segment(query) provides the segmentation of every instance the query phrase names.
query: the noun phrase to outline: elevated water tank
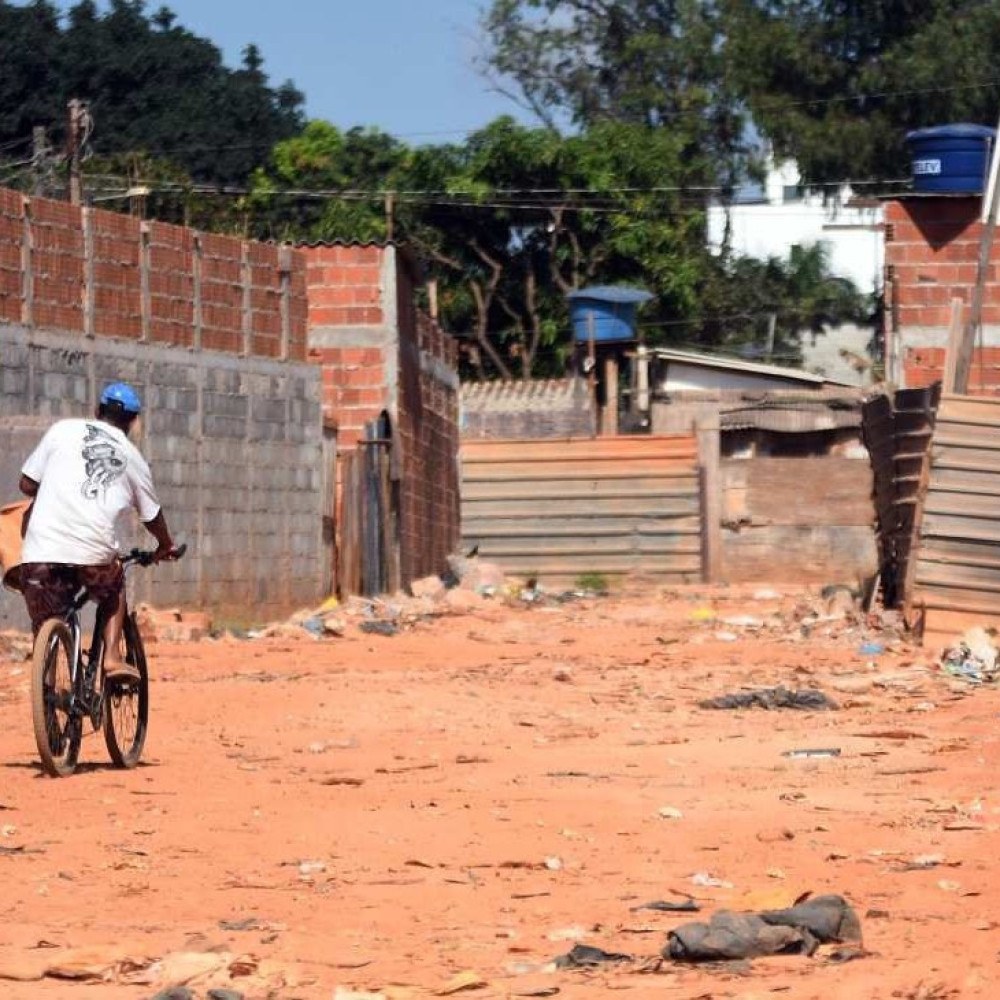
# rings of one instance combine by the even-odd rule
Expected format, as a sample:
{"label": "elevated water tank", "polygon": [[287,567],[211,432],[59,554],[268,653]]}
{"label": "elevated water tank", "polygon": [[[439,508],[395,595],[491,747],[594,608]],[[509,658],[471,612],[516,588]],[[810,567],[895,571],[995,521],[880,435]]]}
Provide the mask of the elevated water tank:
{"label": "elevated water tank", "polygon": [[575,340],[579,342],[588,342],[592,334],[595,341],[601,343],[635,340],[636,314],[637,306],[653,298],[650,292],[638,288],[619,286],[594,286],[574,291],[568,294],[571,321]]}
{"label": "elevated water tank", "polygon": [[910,131],[906,137],[911,153],[914,191],[926,193],[958,193],[981,194],[985,186],[996,130],[985,126],[966,124],[953,124]]}

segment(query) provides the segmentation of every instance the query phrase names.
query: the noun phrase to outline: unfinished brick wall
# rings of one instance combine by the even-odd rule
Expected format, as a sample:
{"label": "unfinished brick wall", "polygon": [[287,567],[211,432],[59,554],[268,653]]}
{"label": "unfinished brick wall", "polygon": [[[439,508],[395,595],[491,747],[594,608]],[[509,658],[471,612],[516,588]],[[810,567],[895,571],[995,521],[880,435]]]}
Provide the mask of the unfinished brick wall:
{"label": "unfinished brick wall", "polygon": [[383,412],[396,410],[390,360],[397,350],[394,330],[385,327],[385,321],[390,311],[383,306],[385,258],[385,247],[363,245],[333,245],[306,248],[306,275],[309,330],[324,331],[313,338],[308,357],[323,368],[323,410],[327,419],[337,424],[339,446],[343,449],[353,447],[363,436],[365,426]]}
{"label": "unfinished brick wall", "polygon": [[143,237],[139,220],[123,215],[101,212],[90,216],[89,245],[91,260],[91,303],[93,331],[96,335],[125,338],[133,336],[133,332],[142,326],[142,286],[140,262]]}
{"label": "unfinished brick wall", "polygon": [[0,322],[23,323],[26,327],[287,360],[305,360],[307,317],[305,259],[299,251],[154,222],[144,223],[124,215],[26,196],[0,188]]}
{"label": "unfinished brick wall", "polygon": [[374,245],[331,245],[307,247],[307,278],[309,289],[309,327],[362,327],[382,325],[389,318],[383,300],[384,287],[383,272],[386,248]]}
{"label": "unfinished brick wall", "polygon": [[[903,198],[886,203],[886,280],[887,310],[893,337],[899,337],[905,385],[912,388],[928,386],[942,378],[952,298],[961,298],[967,312],[977,278],[982,228],[980,221],[981,201],[979,197]],[[969,389],[978,393],[1000,394],[1000,369],[996,347],[1000,342],[1000,244],[994,244],[986,285],[982,319],[986,352],[975,351]]]}
{"label": "unfinished brick wall", "polygon": [[84,331],[83,295],[85,268],[82,211],[79,207],[60,202],[34,199],[30,203],[30,314],[32,324],[44,328],[68,331]]}
{"label": "unfinished brick wall", "polygon": [[367,426],[386,413],[390,419],[394,441],[393,467],[399,478],[399,509],[400,567],[403,583],[442,570],[459,537],[458,471],[458,381],[456,371],[456,350],[453,339],[416,309],[416,276],[414,264],[394,246],[337,245],[306,247],[309,309],[310,358],[322,367],[324,408],[327,419],[337,424],[339,450],[355,449]]}
{"label": "unfinished brick wall", "polygon": [[[398,432],[402,440],[403,471],[401,497],[402,572],[404,580],[411,580],[442,571],[446,557],[455,550],[460,538],[460,494],[457,456],[459,448],[458,411],[457,347],[454,340],[424,314],[415,314],[415,331],[401,327],[401,345],[416,343],[416,395],[411,397],[404,391],[401,395],[398,420]],[[401,350],[402,384],[410,382],[409,369],[415,355],[409,350]]]}
{"label": "unfinished brick wall", "polygon": [[196,235],[192,230],[156,222],[144,226],[148,257],[148,320],[145,325],[147,338],[156,343],[187,347],[195,346],[199,333],[196,329],[194,258]]}
{"label": "unfinished brick wall", "polygon": [[22,320],[22,240],[24,231],[23,216],[23,198],[18,192],[0,188],[0,322],[18,322]]}

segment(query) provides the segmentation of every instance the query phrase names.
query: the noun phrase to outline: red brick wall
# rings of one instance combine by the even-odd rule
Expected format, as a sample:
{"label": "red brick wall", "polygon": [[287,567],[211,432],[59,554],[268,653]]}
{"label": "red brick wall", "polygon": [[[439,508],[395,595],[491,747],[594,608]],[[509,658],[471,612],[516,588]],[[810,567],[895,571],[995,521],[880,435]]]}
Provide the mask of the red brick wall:
{"label": "red brick wall", "polygon": [[457,346],[452,338],[427,316],[417,311],[412,277],[401,270],[398,281],[399,353],[400,388],[397,429],[402,441],[403,469],[401,488],[401,566],[404,583],[444,570],[448,554],[455,550],[460,536],[458,457],[459,440],[458,419]]}
{"label": "red brick wall", "polygon": [[205,348],[240,354],[244,342],[242,322],[243,293],[242,278],[242,242],[226,237],[207,233],[201,236],[201,275],[202,343]]}
{"label": "red brick wall", "polygon": [[[0,188],[0,321],[29,322],[32,326],[81,333],[88,332],[87,303],[95,335],[130,339],[145,336],[152,342],[188,347],[195,346],[198,330],[196,300],[201,299],[201,346],[229,353],[249,352],[266,357],[281,357],[286,333],[289,359],[302,361],[306,355],[307,295],[304,254],[273,246],[151,222],[145,226],[129,216],[90,209],[87,235],[81,208],[66,203],[34,198],[27,201],[21,193]],[[31,242],[31,302],[25,304],[22,250],[27,226]],[[281,259],[292,268],[286,280],[282,274]]]}
{"label": "red brick wall", "polygon": [[[956,296],[969,308],[976,279],[982,227],[980,222],[981,200],[977,197],[957,198],[911,198],[886,203],[886,246],[887,292],[893,321],[903,339],[903,361],[905,384],[909,387],[923,387],[942,379],[945,351],[940,345],[950,322],[951,302]],[[976,350],[969,386],[971,392],[1000,394],[1000,350],[988,347],[982,356]],[[985,290],[982,320],[985,327],[1000,325],[1000,243],[995,243]]]}
{"label": "red brick wall", "polygon": [[375,245],[335,245],[306,248],[307,267],[309,327],[335,327],[376,326],[383,324],[386,318],[383,308],[382,268],[385,250]]}
{"label": "red brick wall", "polygon": [[35,326],[66,331],[82,331],[84,327],[83,299],[84,281],[84,241],[81,208],[65,203],[33,198],[31,203],[33,300],[32,315]]}
{"label": "red brick wall", "polygon": [[194,251],[195,235],[192,230],[153,221],[148,227],[149,265],[149,340],[156,342],[188,347],[195,343],[195,308]]}
{"label": "red brick wall", "polygon": [[[906,350],[904,357],[905,384],[909,388],[927,387],[941,380],[944,372],[945,352],[944,348],[922,347],[911,347]],[[974,351],[968,386],[969,393],[973,395],[1000,395],[1000,347],[988,347]]]}
{"label": "red brick wall", "polygon": [[[326,417],[337,424],[340,449],[353,447],[362,436],[365,425],[385,411],[394,412],[395,404],[388,381],[387,352],[396,350],[391,344],[395,331],[384,331],[383,346],[366,346],[372,339],[362,327],[380,327],[387,317],[383,302],[383,272],[385,249],[374,245],[336,245],[305,248],[308,313],[308,329],[323,331],[323,345],[310,348],[309,357],[323,367],[323,401]],[[343,329],[342,343],[338,343],[338,329]]]}
{"label": "red brick wall", "polygon": [[259,356],[280,357],[282,332],[280,299],[281,287],[280,251],[277,246],[258,243],[248,243],[247,250],[250,286],[252,353]]}
{"label": "red brick wall", "polygon": [[0,321],[19,322],[22,318],[22,267],[21,244],[23,233],[23,196],[18,192],[0,188]]}
{"label": "red brick wall", "polygon": [[91,213],[90,226],[90,244],[93,256],[91,267],[92,285],[93,332],[97,335],[124,338],[137,338],[141,329],[142,319],[140,263],[141,245],[141,223],[132,217],[105,212]]}
{"label": "red brick wall", "polygon": [[[415,277],[409,262],[398,249],[349,245],[306,248],[310,330],[314,340],[308,356],[323,367],[324,410],[337,425],[340,450],[355,448],[367,425],[386,411],[391,416],[400,461],[399,520],[401,573],[404,584],[422,576],[442,571],[459,538],[457,353],[453,339],[416,310]],[[396,262],[393,276],[385,275],[386,256],[391,253]]]}

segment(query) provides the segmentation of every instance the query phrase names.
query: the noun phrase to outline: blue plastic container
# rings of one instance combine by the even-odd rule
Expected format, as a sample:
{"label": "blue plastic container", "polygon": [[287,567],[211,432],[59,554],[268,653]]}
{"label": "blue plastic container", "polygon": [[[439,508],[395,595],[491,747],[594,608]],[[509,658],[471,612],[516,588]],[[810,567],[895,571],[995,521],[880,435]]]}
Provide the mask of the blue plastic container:
{"label": "blue plastic container", "polygon": [[579,342],[589,342],[592,327],[594,340],[601,343],[635,340],[636,312],[638,306],[654,297],[643,289],[613,286],[595,286],[568,293],[571,322],[575,340]]}
{"label": "blue plastic container", "polygon": [[914,190],[923,193],[956,193],[981,194],[985,187],[996,130],[985,126],[966,124],[956,124],[921,129],[909,132],[906,139],[911,151]]}

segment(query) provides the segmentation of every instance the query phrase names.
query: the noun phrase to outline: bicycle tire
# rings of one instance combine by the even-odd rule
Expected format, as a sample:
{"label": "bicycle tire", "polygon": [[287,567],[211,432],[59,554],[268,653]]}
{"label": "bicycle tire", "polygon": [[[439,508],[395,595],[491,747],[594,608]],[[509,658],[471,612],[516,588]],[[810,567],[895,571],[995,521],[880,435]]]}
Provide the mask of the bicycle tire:
{"label": "bicycle tire", "polygon": [[134,613],[125,618],[123,630],[126,660],[134,664],[139,672],[139,681],[105,680],[104,729],[105,742],[113,764],[118,768],[131,769],[139,763],[147,734],[149,701],[147,663],[143,644]]}
{"label": "bicycle tire", "polygon": [[[34,642],[32,661],[31,696],[34,734],[43,769],[52,777],[63,777],[72,774],[77,764],[82,737],[82,717],[68,711],[68,702],[72,697],[73,644],[71,631],[64,620],[53,618],[44,623]],[[56,689],[56,683],[60,651],[64,654],[67,670],[67,684],[62,692]],[[65,719],[64,724],[60,718],[61,714]]]}

